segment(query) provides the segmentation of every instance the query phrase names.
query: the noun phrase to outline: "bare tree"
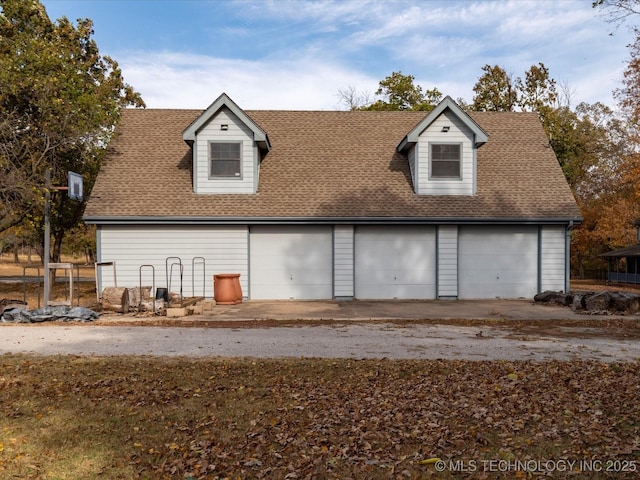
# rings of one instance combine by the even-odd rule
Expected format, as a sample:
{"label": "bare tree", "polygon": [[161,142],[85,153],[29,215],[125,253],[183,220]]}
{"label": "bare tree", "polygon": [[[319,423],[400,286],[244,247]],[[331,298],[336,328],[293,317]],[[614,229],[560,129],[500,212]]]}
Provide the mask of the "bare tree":
{"label": "bare tree", "polygon": [[640,0],[593,0],[592,7],[600,9],[606,22],[613,24],[617,28],[621,25],[631,16],[640,14]]}
{"label": "bare tree", "polygon": [[348,87],[339,89],[337,96],[339,100],[339,104],[345,106],[352,111],[358,110],[372,103],[370,93],[365,91],[358,91],[355,86],[350,85]]}
{"label": "bare tree", "polygon": [[557,84],[558,89],[556,103],[557,103],[557,107],[561,108],[565,107],[567,108],[571,108],[576,91],[567,81],[559,81]]}

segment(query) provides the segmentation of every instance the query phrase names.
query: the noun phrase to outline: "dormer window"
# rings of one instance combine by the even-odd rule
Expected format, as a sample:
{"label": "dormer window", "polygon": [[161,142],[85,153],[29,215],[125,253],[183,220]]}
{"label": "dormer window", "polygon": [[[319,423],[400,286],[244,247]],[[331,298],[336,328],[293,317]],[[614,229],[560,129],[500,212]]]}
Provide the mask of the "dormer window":
{"label": "dormer window", "polygon": [[242,109],[223,93],[182,132],[183,140],[190,146],[193,157],[193,192],[197,194],[256,194],[259,183],[260,161],[272,149],[267,134]]}
{"label": "dormer window", "polygon": [[462,147],[460,143],[451,144],[449,143],[430,143],[431,162],[430,177],[436,179],[461,179],[461,153]]}
{"label": "dormer window", "polygon": [[210,171],[210,177],[222,177],[241,178],[241,142],[210,142],[209,147],[210,157],[209,155]]}
{"label": "dormer window", "polygon": [[450,97],[446,97],[417,124],[402,140],[397,147],[397,151],[406,155],[410,170],[414,191],[418,195],[477,195],[477,150],[488,141],[488,135],[471,117],[468,113],[461,109]]}

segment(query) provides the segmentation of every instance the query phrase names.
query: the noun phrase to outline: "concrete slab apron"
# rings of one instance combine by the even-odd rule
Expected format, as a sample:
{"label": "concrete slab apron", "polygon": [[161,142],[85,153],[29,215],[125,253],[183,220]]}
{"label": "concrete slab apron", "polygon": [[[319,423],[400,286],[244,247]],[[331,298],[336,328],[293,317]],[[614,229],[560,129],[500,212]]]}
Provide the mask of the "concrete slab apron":
{"label": "concrete slab apron", "polygon": [[539,305],[527,300],[497,300],[469,300],[447,301],[354,301],[340,302],[326,301],[256,301],[246,302],[236,305],[218,305],[209,313],[202,317],[216,320],[299,319],[323,319],[346,320],[381,319],[487,319],[504,318],[519,320],[547,319],[551,320],[568,319],[584,319],[585,317],[565,307]]}

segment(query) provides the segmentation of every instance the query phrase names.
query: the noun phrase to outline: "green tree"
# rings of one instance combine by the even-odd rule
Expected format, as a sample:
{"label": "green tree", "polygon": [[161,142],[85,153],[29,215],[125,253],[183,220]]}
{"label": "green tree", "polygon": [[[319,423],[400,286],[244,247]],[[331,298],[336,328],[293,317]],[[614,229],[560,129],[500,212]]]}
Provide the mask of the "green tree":
{"label": "green tree", "polygon": [[541,63],[537,65],[532,65],[525,75],[524,79],[519,77],[515,78],[503,68],[497,65],[492,66],[488,65],[482,67],[483,73],[474,86],[473,90],[475,94],[471,106],[472,110],[483,111],[514,111],[518,109],[524,111],[534,111],[543,115],[556,106],[558,96],[555,80],[550,77],[548,68]]}
{"label": "green tree", "polygon": [[526,111],[534,111],[542,114],[546,111],[555,107],[558,97],[555,80],[550,77],[548,68],[542,62],[537,65],[532,65],[525,75],[524,80],[518,77],[517,86],[519,93],[519,103],[522,109]]}
{"label": "green tree", "polygon": [[366,106],[359,108],[362,110],[403,110],[430,111],[442,100],[442,93],[436,88],[424,91],[420,85],[414,84],[415,77],[411,75],[405,75],[400,72],[394,72],[383,80],[379,82],[379,87],[375,94],[382,98]]}
{"label": "green tree", "polygon": [[[121,108],[130,105],[144,107],[143,99],[124,81],[118,63],[109,57],[101,55],[94,40],[92,22],[88,19],[78,19],[76,26],[65,17],[53,23],[38,0],[0,0],[0,174],[3,178],[0,194],[0,232],[28,220],[33,221],[42,229],[43,189],[45,170],[51,169],[53,185],[66,185],[68,169],[82,174],[85,184],[85,196],[90,191]],[[80,223],[84,205],[69,201],[65,195],[57,193],[52,196],[53,261],[58,260],[65,231]]]}
{"label": "green tree", "polygon": [[513,111],[518,104],[518,95],[516,85],[512,75],[507,73],[503,68],[497,65],[491,66],[487,64],[482,69],[484,73],[478,80],[472,89],[475,93],[470,109],[478,111]]}

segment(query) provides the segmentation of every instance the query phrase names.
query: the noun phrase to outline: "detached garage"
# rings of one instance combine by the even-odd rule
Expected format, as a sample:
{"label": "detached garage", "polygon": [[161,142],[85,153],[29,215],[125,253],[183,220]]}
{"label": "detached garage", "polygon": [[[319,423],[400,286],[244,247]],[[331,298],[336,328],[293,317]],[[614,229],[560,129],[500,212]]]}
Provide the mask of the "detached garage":
{"label": "detached garage", "polygon": [[[223,93],[204,110],[124,109],[86,207],[84,220],[98,227],[98,262],[117,262],[119,286],[138,286],[140,265],[154,266],[158,287],[167,287],[165,258],[179,257],[187,267],[201,257],[207,264],[184,274],[184,292],[212,294],[212,275],[219,273],[239,273],[245,299],[253,300],[529,298],[544,289],[565,290],[569,288],[569,231],[582,217],[536,112],[466,112],[448,96],[428,111],[328,111],[244,110]],[[100,278],[103,287],[113,280]]]}

